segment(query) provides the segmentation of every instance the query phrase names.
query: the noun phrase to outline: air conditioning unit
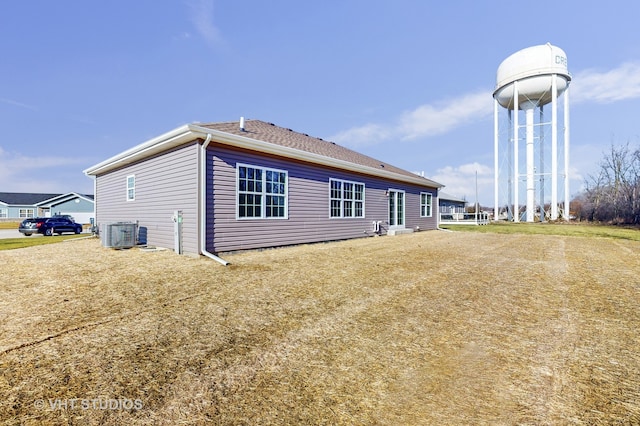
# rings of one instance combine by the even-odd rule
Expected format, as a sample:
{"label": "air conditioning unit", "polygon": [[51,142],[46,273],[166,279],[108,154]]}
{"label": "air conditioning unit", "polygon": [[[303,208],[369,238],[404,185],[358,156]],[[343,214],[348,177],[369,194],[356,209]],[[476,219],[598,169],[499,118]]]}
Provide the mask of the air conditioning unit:
{"label": "air conditioning unit", "polygon": [[104,247],[117,248],[130,248],[136,245],[137,224],[133,222],[118,222],[106,224],[104,231],[102,234],[102,244]]}

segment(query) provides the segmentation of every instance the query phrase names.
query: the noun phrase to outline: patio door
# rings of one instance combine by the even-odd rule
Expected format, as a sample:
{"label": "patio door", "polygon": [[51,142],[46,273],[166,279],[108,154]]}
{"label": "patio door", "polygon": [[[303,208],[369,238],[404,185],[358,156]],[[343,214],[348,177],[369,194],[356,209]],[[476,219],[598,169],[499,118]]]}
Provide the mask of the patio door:
{"label": "patio door", "polygon": [[394,190],[389,189],[388,193],[389,211],[389,228],[392,229],[404,228],[405,222],[405,206],[405,195],[404,191]]}

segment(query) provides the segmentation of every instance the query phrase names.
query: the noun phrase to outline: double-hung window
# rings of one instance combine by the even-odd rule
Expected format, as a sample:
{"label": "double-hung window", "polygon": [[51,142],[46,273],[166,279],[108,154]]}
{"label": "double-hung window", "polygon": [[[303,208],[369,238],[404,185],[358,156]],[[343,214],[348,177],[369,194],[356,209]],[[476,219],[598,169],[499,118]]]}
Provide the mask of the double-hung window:
{"label": "double-hung window", "polygon": [[330,218],[360,218],[364,217],[365,187],[363,183],[349,181],[337,179],[330,179]]}
{"label": "double-hung window", "polygon": [[30,218],[34,217],[34,209],[26,208],[22,208],[20,209],[19,210],[19,218]]}
{"label": "double-hung window", "polygon": [[243,164],[238,164],[237,169],[237,217],[242,219],[255,218],[288,218],[287,196],[288,190],[288,175],[287,171],[254,166]]}
{"label": "double-hung window", "polygon": [[420,197],[420,217],[432,217],[432,194],[425,192],[421,192]]}
{"label": "double-hung window", "polygon": [[8,209],[4,208],[0,208],[0,218],[8,218]]}
{"label": "double-hung window", "polygon": [[126,177],[126,199],[127,201],[131,201],[135,200],[135,175],[130,175]]}

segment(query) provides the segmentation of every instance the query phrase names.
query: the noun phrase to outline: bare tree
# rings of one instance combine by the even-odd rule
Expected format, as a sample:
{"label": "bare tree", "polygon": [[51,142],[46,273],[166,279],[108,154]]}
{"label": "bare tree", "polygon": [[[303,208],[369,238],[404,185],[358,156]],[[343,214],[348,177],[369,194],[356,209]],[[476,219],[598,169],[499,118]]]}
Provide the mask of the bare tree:
{"label": "bare tree", "polygon": [[640,223],[640,201],[638,197],[640,193],[640,150],[631,148],[628,142],[621,146],[611,145],[610,149],[604,156],[600,164],[600,169],[597,175],[589,177],[586,182],[586,190],[579,200],[581,209],[577,216],[581,219],[617,223]]}

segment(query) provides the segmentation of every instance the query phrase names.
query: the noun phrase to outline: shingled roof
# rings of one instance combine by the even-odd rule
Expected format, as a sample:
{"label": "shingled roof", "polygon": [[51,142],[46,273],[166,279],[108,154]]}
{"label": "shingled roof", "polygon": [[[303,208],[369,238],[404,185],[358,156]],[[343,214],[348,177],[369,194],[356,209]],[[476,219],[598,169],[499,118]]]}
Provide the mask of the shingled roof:
{"label": "shingled roof", "polygon": [[22,193],[0,192],[0,201],[6,204],[11,205],[34,205],[43,201],[59,196],[60,194],[31,193]]}
{"label": "shingled roof", "polygon": [[[416,174],[357,152],[332,142],[328,141],[270,123],[258,120],[246,120],[244,129],[241,129],[238,122],[204,123],[199,123],[198,126],[274,144],[356,164],[415,178]],[[425,183],[431,183],[435,186],[443,186],[425,178]]]}
{"label": "shingled roof", "polygon": [[433,188],[441,188],[443,185],[408,171],[349,149],[338,144],[259,120],[245,120],[242,130],[238,121],[211,123],[193,123],[182,126],[127,150],[83,171],[89,176],[96,176],[146,158],[187,143],[193,143],[194,139],[209,139],[217,143],[274,155],[305,161],[376,176],[402,181]]}

